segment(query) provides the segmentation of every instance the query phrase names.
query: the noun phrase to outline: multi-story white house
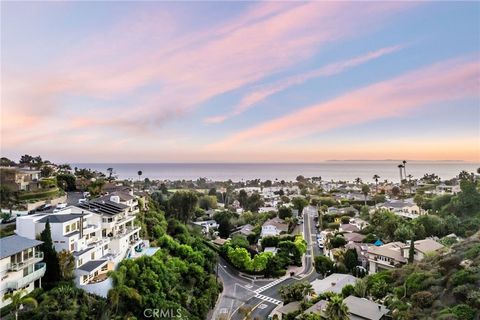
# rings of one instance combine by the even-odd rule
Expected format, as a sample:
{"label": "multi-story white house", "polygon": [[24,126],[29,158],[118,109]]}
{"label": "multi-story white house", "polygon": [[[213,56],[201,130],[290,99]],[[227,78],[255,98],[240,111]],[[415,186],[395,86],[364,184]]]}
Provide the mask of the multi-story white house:
{"label": "multi-story white house", "polygon": [[107,279],[106,275],[109,270],[113,270],[120,261],[131,255],[135,248],[143,243],[139,236],[140,228],[134,225],[135,215],[128,206],[117,202],[113,195],[111,200],[95,200],[75,206],[71,206],[54,213],[41,213],[17,218],[17,234],[33,239],[44,229],[48,220],[50,224],[52,238],[57,252],[64,250],[73,254],[75,261],[75,281],[77,285],[89,291],[88,285],[95,284]]}
{"label": "multi-story white house", "polygon": [[400,216],[411,219],[417,218],[420,215],[424,213],[419,206],[413,202],[413,199],[406,199],[404,200],[394,200],[383,203],[378,205],[378,208],[382,209],[386,209],[391,211],[397,215]]}
{"label": "multi-story white house", "polygon": [[43,254],[37,247],[43,243],[37,240],[27,238],[16,235],[12,235],[1,239],[0,240],[0,309],[12,302],[9,299],[5,300],[3,298],[6,293],[24,289],[26,294],[30,293],[34,289],[36,281],[41,287],[41,278],[44,276],[46,269],[45,263],[41,262],[43,259]]}
{"label": "multi-story white house", "polygon": [[[414,261],[420,261],[424,259],[426,255],[433,252],[437,252],[444,248],[442,244],[430,238],[426,238],[426,239],[414,241]],[[403,255],[406,260],[409,256],[410,247],[410,243],[407,243],[403,248]]]}
{"label": "multi-story white house", "polygon": [[369,273],[372,274],[384,270],[389,270],[406,263],[407,259],[403,255],[403,249],[405,244],[401,242],[393,242],[380,246],[370,246],[368,249]]}
{"label": "multi-story white house", "polygon": [[267,220],[262,226],[261,236],[262,238],[268,236],[277,236],[281,234],[282,233],[288,232],[288,224],[283,220],[277,217],[275,217],[275,218]]}
{"label": "multi-story white house", "polygon": [[[369,246],[368,249],[369,273],[372,274],[385,269],[391,269],[407,263],[409,256],[410,244],[401,242],[393,242],[380,246]],[[433,239],[427,238],[428,239],[418,240],[414,242],[414,261],[421,261],[428,253],[440,251],[444,246]]]}
{"label": "multi-story white house", "polygon": [[453,195],[459,193],[461,190],[460,185],[451,185],[439,184],[441,185],[437,185],[435,189],[435,194],[440,195]]}

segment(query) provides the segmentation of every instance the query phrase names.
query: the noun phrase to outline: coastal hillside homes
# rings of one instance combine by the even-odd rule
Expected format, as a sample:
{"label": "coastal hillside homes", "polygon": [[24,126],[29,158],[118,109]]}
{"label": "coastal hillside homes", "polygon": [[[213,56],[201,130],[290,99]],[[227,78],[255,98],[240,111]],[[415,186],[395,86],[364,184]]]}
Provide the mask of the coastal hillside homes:
{"label": "coastal hillside homes", "polygon": [[193,225],[201,227],[202,231],[207,234],[208,234],[211,229],[216,229],[219,227],[218,223],[214,220],[207,220],[205,221],[197,221],[192,223]]}
{"label": "coastal hillside homes", "polygon": [[[394,242],[378,246],[369,246],[368,251],[369,269],[369,273],[372,274],[385,269],[392,269],[403,264],[407,263],[409,255],[410,245],[400,242]],[[414,261],[420,261],[424,259],[425,255],[433,252],[437,252],[443,249],[445,247],[433,239],[428,238],[426,239],[414,241],[415,252],[414,250]]]}
{"label": "coastal hillside homes", "polygon": [[5,186],[9,189],[13,191],[35,191],[41,188],[40,181],[40,171],[14,167],[0,167],[0,185]]}
{"label": "coastal hillside homes", "polygon": [[348,243],[352,242],[357,243],[361,243],[365,237],[366,236],[356,232],[346,232],[348,233],[344,233],[343,236],[347,242]]}
{"label": "coastal hillside homes", "polygon": [[108,194],[99,198],[95,199],[96,202],[101,201],[109,201],[124,205],[128,207],[128,212],[131,214],[135,214],[139,213],[139,206],[137,198],[133,195],[133,192],[127,192],[127,190],[123,191],[115,191]]}
{"label": "coastal hillside homes", "polygon": [[435,194],[438,195],[453,195],[459,193],[461,190],[460,185],[452,185],[440,184],[435,187]]}
{"label": "coastal hillside homes", "polygon": [[9,292],[13,292],[24,289],[25,294],[32,292],[35,287],[41,287],[41,278],[44,276],[46,269],[45,263],[42,262],[43,258],[43,252],[39,251],[38,247],[43,243],[37,240],[27,238],[17,235],[12,235],[0,239],[0,309],[11,303],[10,299],[4,300],[4,295]]}
{"label": "coastal hillside homes", "polygon": [[17,218],[17,234],[28,238],[33,239],[44,229],[47,221],[50,223],[52,239],[57,252],[64,250],[73,254],[75,261],[75,281],[77,285],[90,292],[102,295],[106,295],[108,288],[99,292],[94,290],[99,286],[92,286],[107,279],[107,272],[114,269],[120,261],[131,256],[136,251],[145,244],[139,237],[140,227],[136,227],[134,223],[135,217],[129,210],[128,206],[109,201],[92,201],[76,206],[71,206],[54,213],[40,213]]}
{"label": "coastal hillside homes", "polygon": [[[426,239],[414,241],[414,261],[420,261],[424,259],[427,254],[440,251],[444,248],[444,245],[430,238],[426,238]],[[408,259],[409,255],[410,243],[407,243],[403,248],[403,255],[405,259]]]}
{"label": "coastal hillside homes", "polygon": [[344,232],[348,233],[357,232],[361,230],[355,225],[353,224],[341,224],[339,227],[339,232]]}
{"label": "coastal hillside homes", "polygon": [[[348,318],[352,320],[380,320],[389,319],[388,315],[390,311],[385,306],[364,298],[359,298],[351,295],[343,300],[348,309]],[[305,310],[302,314],[297,316],[295,319],[301,319],[306,316],[310,314],[318,314],[321,316],[325,316],[325,312],[328,305],[328,301],[324,300],[320,300],[309,308]]]}
{"label": "coastal hillside homes", "polygon": [[277,236],[281,234],[281,233],[285,233],[288,232],[288,225],[284,220],[277,217],[276,217],[266,221],[262,226],[261,235],[262,238],[268,236]]}
{"label": "coastal hillside homes", "polygon": [[400,216],[411,219],[417,218],[420,215],[424,213],[419,206],[415,204],[412,198],[408,199],[400,200],[394,200],[388,201],[377,206],[378,209],[386,209],[391,211],[397,215]]}
{"label": "coastal hillside homes", "polygon": [[316,294],[321,294],[327,292],[332,292],[340,294],[343,288],[349,284],[354,285],[357,279],[357,278],[351,275],[347,274],[334,273],[323,279],[318,279],[314,280],[311,284]]}
{"label": "coastal hillside homes", "polygon": [[405,246],[405,244],[401,242],[393,242],[379,246],[371,246],[368,250],[369,271],[370,275],[383,270],[389,270],[406,263],[407,259],[403,256],[403,249]]}
{"label": "coastal hillside homes", "polygon": [[245,224],[247,225],[244,225],[238,230],[231,234],[237,234],[245,236],[248,236],[254,233],[253,229],[255,228],[250,224]]}

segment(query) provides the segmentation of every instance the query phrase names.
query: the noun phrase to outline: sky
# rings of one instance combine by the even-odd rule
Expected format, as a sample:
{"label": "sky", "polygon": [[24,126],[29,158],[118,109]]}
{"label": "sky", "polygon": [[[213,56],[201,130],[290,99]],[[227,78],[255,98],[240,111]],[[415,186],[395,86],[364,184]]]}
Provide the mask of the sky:
{"label": "sky", "polygon": [[480,2],[120,2],[1,2],[1,154],[15,160],[27,153],[57,162],[315,162],[333,159],[387,159],[480,161]]}

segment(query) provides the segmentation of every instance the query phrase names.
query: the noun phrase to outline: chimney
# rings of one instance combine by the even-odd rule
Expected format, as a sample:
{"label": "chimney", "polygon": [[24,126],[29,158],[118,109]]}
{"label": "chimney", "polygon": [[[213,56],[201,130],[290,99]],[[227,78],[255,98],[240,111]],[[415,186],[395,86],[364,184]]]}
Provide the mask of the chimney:
{"label": "chimney", "polygon": [[83,238],[83,221],[84,211],[82,210],[80,218],[80,224],[79,233],[79,237],[80,239]]}
{"label": "chimney", "polygon": [[381,310],[381,305],[378,305],[378,308],[380,312]]}

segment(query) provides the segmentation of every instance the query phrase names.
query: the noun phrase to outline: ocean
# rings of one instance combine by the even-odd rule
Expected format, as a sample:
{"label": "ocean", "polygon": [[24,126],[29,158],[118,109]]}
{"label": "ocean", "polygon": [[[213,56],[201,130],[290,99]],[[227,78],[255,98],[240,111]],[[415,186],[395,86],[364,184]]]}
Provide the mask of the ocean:
{"label": "ocean", "polygon": [[[358,177],[365,181],[372,181],[373,174],[379,174],[380,180],[399,181],[400,177],[398,166],[399,161],[326,161],[318,163],[83,163],[71,164],[72,168],[88,168],[105,173],[107,168],[113,168],[116,176],[121,179],[138,179],[137,171],[142,170],[142,179],[147,177],[153,180],[195,180],[200,177],[218,181],[230,179],[236,181],[259,179],[281,180],[292,181],[300,174],[306,177],[321,176],[323,180],[345,180],[352,181]],[[444,161],[408,161],[406,167],[407,175],[411,175],[415,178],[420,178],[426,173],[434,173],[443,179],[454,178],[462,169],[473,173],[480,167],[480,163]]]}

